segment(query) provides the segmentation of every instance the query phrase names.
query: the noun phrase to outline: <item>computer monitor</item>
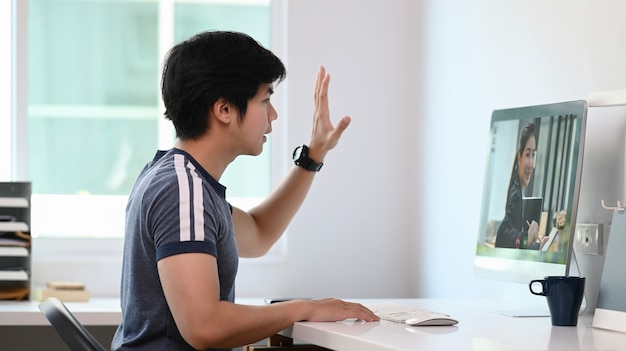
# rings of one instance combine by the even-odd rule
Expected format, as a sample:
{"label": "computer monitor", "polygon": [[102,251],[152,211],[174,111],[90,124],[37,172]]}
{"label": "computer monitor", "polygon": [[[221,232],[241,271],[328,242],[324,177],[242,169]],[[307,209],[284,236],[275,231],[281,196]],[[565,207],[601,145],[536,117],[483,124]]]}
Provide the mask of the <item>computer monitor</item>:
{"label": "computer monitor", "polygon": [[[533,279],[539,279],[549,275],[568,275],[572,252],[580,185],[587,106],[584,100],[495,110],[491,119],[481,213],[475,251],[474,272],[477,277],[527,284]],[[525,213],[525,201],[531,198],[541,198],[541,217],[534,224]],[[529,294],[526,286],[524,291]]]}

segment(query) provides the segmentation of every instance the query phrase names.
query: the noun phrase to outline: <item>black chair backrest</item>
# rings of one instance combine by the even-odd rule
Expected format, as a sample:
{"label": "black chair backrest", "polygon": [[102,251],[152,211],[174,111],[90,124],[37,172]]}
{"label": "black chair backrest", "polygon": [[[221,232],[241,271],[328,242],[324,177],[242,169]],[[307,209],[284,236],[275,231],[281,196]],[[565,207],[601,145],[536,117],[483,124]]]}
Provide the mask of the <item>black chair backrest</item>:
{"label": "black chair backrest", "polygon": [[43,313],[67,345],[73,351],[105,351],[105,349],[93,336],[75,317],[58,298],[50,297],[39,304],[39,308]]}

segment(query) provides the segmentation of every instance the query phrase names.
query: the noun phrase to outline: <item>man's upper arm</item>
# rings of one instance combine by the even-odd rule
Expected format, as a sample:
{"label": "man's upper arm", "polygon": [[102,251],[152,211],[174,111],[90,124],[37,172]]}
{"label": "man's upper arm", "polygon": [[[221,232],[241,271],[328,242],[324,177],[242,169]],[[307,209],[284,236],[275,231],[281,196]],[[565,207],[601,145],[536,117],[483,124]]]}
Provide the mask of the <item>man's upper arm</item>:
{"label": "man's upper arm", "polygon": [[194,328],[194,323],[207,323],[205,319],[211,317],[211,310],[219,301],[220,291],[220,285],[217,270],[217,261],[214,256],[204,253],[186,253],[169,256],[159,260],[157,264],[160,281],[171,312],[182,336],[186,337],[185,333]]}
{"label": "man's upper arm", "polygon": [[260,255],[255,254],[259,249],[260,245],[258,231],[254,218],[244,211],[234,206],[232,208],[232,217],[235,234],[235,237],[240,257],[257,257]]}

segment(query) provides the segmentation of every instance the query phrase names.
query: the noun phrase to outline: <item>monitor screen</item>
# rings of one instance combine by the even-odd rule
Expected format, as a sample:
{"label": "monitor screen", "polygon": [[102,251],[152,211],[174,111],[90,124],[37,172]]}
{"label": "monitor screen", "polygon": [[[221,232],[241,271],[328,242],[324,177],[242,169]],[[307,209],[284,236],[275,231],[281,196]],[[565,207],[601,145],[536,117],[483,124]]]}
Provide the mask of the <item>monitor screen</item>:
{"label": "monitor screen", "polygon": [[497,110],[492,113],[489,136],[488,151],[474,266],[476,276],[481,277],[528,284],[530,280],[550,275],[568,275],[572,250],[580,184],[587,106],[583,100]]}

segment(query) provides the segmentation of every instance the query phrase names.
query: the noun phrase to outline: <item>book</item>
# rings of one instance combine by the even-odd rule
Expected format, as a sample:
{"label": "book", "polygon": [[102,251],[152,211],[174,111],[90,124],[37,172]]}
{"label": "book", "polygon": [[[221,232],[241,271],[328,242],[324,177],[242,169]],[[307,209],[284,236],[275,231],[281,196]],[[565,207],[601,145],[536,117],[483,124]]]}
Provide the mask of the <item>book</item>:
{"label": "book", "polygon": [[42,301],[50,297],[55,297],[59,299],[64,302],[84,302],[89,301],[90,295],[89,290],[56,289],[52,289],[44,287],[36,287],[33,291],[32,295],[32,299]]}
{"label": "book", "polygon": [[84,283],[80,282],[68,281],[50,281],[46,283],[46,287],[49,289],[62,290],[83,290],[86,288],[85,287]]}

